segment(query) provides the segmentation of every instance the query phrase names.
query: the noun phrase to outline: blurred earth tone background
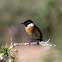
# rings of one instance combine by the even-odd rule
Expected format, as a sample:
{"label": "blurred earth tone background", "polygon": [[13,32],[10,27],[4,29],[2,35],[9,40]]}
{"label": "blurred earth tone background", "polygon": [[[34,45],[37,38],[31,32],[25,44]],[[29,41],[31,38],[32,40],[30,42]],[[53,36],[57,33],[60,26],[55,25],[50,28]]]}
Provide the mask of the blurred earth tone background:
{"label": "blurred earth tone background", "polygon": [[[51,50],[47,52],[50,54],[46,55],[45,59],[44,57],[44,62],[62,62],[62,0],[0,0],[0,47],[3,45],[7,44],[6,43],[10,45],[11,41],[11,36],[13,39],[13,41],[18,43],[25,42],[29,42],[30,40],[29,36],[27,35],[24,29],[24,25],[21,25],[21,23],[29,19],[33,20],[33,21],[40,29],[43,34],[44,38],[45,36],[46,31],[47,33],[45,40],[45,41],[49,39],[49,38],[51,39],[50,42],[51,44],[55,44],[57,45],[56,47],[52,47],[52,49],[49,49]],[[53,50],[59,52],[60,53],[56,53],[56,52],[54,54],[52,53],[50,52],[53,51]],[[39,62],[43,62],[41,59],[43,58],[41,57]],[[57,55],[56,58],[53,57],[55,57],[54,55],[55,54]],[[36,62],[35,60],[34,62]]]}

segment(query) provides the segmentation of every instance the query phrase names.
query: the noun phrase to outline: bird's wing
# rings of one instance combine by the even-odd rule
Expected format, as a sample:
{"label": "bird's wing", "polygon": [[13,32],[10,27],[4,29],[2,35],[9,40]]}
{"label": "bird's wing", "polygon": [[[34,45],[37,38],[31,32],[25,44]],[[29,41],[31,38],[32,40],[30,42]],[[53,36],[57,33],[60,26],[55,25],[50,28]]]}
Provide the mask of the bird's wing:
{"label": "bird's wing", "polygon": [[34,32],[33,31],[35,38],[36,36],[38,40],[42,41],[42,37],[43,39],[42,34],[39,28],[35,25],[34,26],[33,30]]}

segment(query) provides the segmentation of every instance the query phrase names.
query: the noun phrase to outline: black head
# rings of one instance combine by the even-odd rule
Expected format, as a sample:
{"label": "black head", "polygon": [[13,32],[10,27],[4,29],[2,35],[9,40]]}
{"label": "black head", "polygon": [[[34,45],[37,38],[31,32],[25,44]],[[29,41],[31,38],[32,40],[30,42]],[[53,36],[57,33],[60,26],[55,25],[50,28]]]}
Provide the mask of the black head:
{"label": "black head", "polygon": [[30,20],[28,20],[23,23],[20,24],[24,24],[26,26],[31,23],[34,23]]}

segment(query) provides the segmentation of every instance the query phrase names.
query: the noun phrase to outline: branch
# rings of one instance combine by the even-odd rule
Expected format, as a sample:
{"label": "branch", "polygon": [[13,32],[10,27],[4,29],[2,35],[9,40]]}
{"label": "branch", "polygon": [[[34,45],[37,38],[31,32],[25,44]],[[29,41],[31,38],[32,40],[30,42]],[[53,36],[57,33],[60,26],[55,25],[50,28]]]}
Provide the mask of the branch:
{"label": "branch", "polygon": [[[32,45],[36,45],[37,43],[38,42],[33,42],[29,44],[30,43],[13,43],[12,41],[10,48],[8,49],[12,49],[13,47],[21,45],[22,46],[23,45],[27,46]],[[39,45],[44,46],[57,46],[54,44],[49,44],[50,39],[49,39],[45,42],[41,41],[40,43],[39,41]]]}

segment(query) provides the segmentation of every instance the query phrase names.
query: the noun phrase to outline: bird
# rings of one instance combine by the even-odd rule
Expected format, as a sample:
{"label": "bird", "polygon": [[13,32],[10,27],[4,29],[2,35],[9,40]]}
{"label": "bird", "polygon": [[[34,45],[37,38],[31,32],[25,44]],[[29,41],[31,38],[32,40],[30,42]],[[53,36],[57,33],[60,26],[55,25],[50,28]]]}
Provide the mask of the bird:
{"label": "bird", "polygon": [[33,42],[33,40],[38,40],[36,41],[39,46],[39,42],[43,41],[43,37],[41,32],[40,29],[36,26],[32,20],[27,20],[24,22],[20,24],[24,24],[25,26],[25,30],[26,32],[32,40],[31,42]]}

